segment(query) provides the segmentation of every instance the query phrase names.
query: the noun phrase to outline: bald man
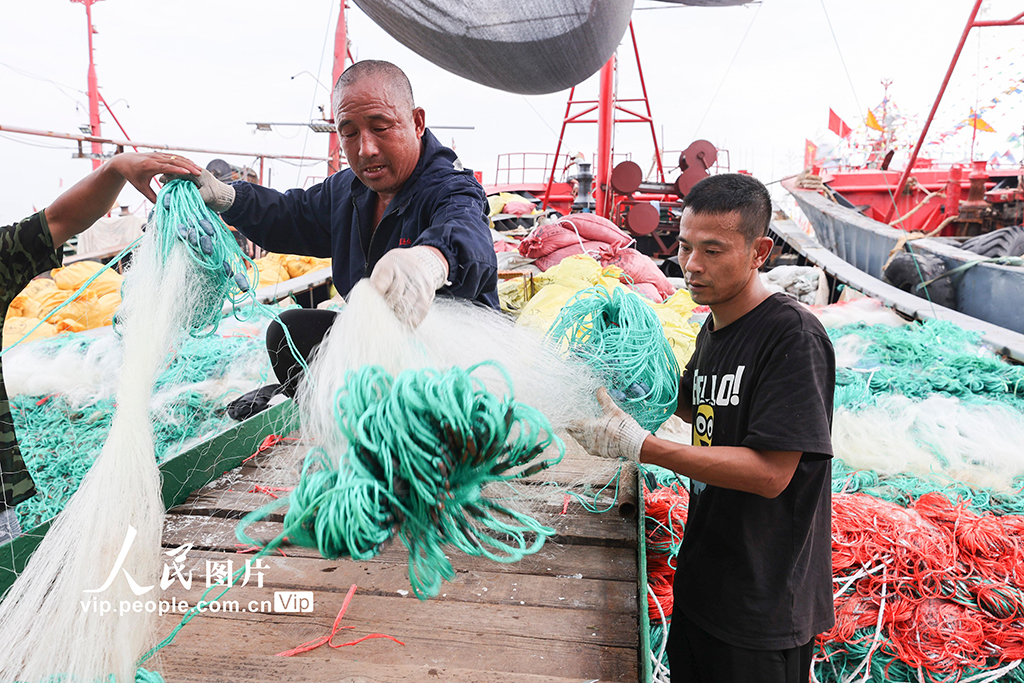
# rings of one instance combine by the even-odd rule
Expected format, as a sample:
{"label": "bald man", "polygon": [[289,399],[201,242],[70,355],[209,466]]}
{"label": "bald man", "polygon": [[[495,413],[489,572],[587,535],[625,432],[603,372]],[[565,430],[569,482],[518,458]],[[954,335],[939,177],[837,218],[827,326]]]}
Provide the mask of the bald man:
{"label": "bald man", "polygon": [[[408,77],[396,66],[384,61],[358,61],[338,78],[333,95],[333,109],[338,133],[349,167],[307,190],[294,189],[284,193],[242,181],[226,186],[205,170],[196,181],[208,206],[255,243],[269,251],[332,258],[334,287],[344,297],[359,280],[368,276],[402,320],[414,327],[424,318],[436,293],[469,299],[498,310],[496,259],[488,227],[486,198],[481,186],[461,164],[454,151],[442,145],[425,126],[425,111],[415,105]],[[309,356],[333,321],[331,312],[295,311],[281,316],[302,354]],[[268,331],[268,350],[286,394],[293,394],[299,372],[277,326]]]}

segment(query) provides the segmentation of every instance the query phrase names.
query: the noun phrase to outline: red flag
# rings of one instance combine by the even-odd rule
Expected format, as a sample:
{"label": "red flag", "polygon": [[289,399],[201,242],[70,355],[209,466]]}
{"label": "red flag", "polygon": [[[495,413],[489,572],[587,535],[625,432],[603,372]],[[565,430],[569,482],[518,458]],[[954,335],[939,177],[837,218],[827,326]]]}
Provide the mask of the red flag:
{"label": "red flag", "polygon": [[808,169],[813,167],[816,155],[817,146],[809,140],[805,140],[805,151],[804,168]]}
{"label": "red flag", "polygon": [[829,112],[829,122],[828,126],[829,130],[837,134],[842,138],[845,138],[853,131],[830,107]]}

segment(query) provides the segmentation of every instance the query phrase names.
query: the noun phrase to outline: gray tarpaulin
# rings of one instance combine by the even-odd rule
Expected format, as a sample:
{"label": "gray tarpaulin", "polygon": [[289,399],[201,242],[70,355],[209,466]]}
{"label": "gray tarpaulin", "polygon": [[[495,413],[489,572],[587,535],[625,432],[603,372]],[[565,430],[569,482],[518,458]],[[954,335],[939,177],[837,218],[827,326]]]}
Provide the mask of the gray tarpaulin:
{"label": "gray tarpaulin", "polygon": [[754,0],[659,0],[662,2],[695,6],[717,7],[726,6],[733,6],[746,4]]}
{"label": "gray tarpaulin", "polygon": [[634,0],[354,0],[361,9],[398,41],[442,68],[484,85],[520,94],[540,94],[554,92],[574,86],[595,73],[614,53],[628,25]]}

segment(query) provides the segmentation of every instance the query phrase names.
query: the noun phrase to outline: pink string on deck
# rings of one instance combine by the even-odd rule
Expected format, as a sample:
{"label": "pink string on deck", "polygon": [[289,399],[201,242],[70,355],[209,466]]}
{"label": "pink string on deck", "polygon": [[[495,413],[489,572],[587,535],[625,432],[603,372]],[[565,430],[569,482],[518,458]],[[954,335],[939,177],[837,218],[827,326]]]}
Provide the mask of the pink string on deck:
{"label": "pink string on deck", "polygon": [[348,592],[341,608],[335,620],[330,634],[315,639],[302,644],[291,650],[279,653],[275,656],[288,657],[307,652],[327,644],[333,648],[337,648],[354,645],[370,639],[385,638],[404,646],[405,643],[389,635],[377,633],[367,635],[346,643],[336,644],[332,642],[338,631],[356,628],[352,626],[341,626],[340,624],[357,589],[357,585],[353,584]]}

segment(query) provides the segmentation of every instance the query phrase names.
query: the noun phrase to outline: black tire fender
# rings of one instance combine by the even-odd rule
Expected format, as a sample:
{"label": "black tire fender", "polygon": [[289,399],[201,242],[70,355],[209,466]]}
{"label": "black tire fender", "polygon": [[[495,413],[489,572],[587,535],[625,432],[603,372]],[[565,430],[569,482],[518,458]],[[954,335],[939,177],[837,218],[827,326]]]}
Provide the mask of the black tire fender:
{"label": "black tire fender", "polygon": [[1024,224],[1019,226],[1007,227],[970,238],[961,244],[960,248],[977,254],[983,257],[1020,256],[1024,249]]}
{"label": "black tire fender", "polygon": [[931,254],[902,252],[895,255],[884,270],[883,280],[900,289],[930,300],[934,303],[952,309],[956,309],[956,292],[950,278],[942,278],[928,285],[926,294],[923,288],[917,289],[918,284],[931,280],[946,272],[947,268],[941,258]]}

